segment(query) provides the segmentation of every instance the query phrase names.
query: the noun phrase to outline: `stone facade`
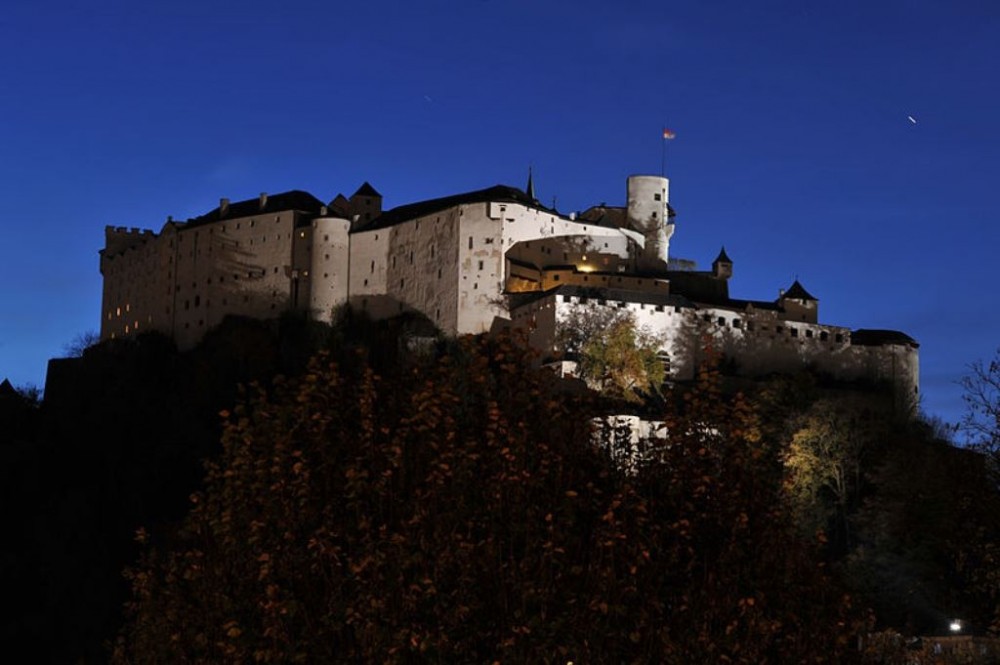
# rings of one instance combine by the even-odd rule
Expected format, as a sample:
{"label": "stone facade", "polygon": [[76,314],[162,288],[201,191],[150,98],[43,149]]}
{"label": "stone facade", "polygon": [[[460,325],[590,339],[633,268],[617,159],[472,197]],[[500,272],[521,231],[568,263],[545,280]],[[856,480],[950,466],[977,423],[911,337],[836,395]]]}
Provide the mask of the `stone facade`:
{"label": "stone facade", "polygon": [[560,330],[576,311],[600,308],[622,309],[663,341],[662,355],[672,380],[689,380],[709,347],[724,354],[739,374],[758,375],[810,367],[839,379],[889,382],[915,405],[918,386],[918,344],[902,332],[854,329],[819,322],[818,301],[796,281],[773,302],[729,299],[728,286],[735,267],[723,249],[708,271],[695,271],[693,263],[669,257],[669,242],[676,227],[666,177],[639,175],[627,179],[625,207],[599,205],[580,213],[563,214],[540,204],[531,193],[503,185],[382,210],[382,196],[366,182],[349,199],[340,194],[327,204],[305,192],[295,191],[233,203],[225,199],[209,213],[182,223],[169,218],[159,232],[108,226],[100,263],[104,279],[101,338],[108,339],[154,330],[170,335],[181,349],[191,348],[229,313],[268,319],[288,310],[307,311],[315,320],[330,321],[336,307],[348,303],[376,318],[419,311],[447,335],[476,334],[511,325],[526,328],[541,353],[557,358]]}

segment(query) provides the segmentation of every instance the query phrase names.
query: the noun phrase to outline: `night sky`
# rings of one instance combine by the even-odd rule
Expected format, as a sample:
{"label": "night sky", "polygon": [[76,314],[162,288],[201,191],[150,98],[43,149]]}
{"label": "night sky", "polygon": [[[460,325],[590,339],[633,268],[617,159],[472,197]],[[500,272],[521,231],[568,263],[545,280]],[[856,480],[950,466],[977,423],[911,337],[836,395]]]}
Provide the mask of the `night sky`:
{"label": "night sky", "polygon": [[[706,269],[723,245],[735,264],[729,292],[736,298],[773,299],[796,278],[820,301],[820,321],[831,325],[902,330],[920,342],[922,411],[951,422],[963,413],[957,382],[971,362],[992,356],[1000,342],[996,193],[1000,190],[1000,5],[989,0],[792,2],[538,1],[280,2],[86,2],[13,0],[0,15],[0,193],[0,374],[19,386],[43,387],[46,365],[80,334],[99,331],[101,280],[98,262],[106,225],[160,229],[169,215],[181,220],[206,213],[224,196],[234,201],[299,188],[327,201],[368,181],[394,206],[501,184],[523,187],[531,167],[538,199],[567,213],[598,204],[623,205],[628,174],[660,174],[664,149],[677,225],[670,253]],[[664,126],[677,134],[664,144]]]}

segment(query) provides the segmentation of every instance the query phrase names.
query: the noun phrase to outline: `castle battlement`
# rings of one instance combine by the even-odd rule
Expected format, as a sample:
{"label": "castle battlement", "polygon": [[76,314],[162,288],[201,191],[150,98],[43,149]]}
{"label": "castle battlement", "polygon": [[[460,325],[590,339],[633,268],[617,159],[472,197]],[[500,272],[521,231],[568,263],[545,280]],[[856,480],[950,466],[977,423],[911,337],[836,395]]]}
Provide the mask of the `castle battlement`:
{"label": "castle battlement", "polygon": [[100,264],[104,279],[101,337],[106,340],[153,330],[169,335],[181,349],[192,347],[228,314],[270,319],[287,310],[304,311],[316,320],[330,322],[335,308],[348,303],[376,318],[419,311],[447,335],[484,333],[504,325],[525,326],[537,348],[550,353],[561,330],[582,308],[617,307],[663,339],[661,354],[675,380],[690,378],[700,358],[702,340],[708,339],[745,374],[783,372],[809,366],[847,380],[866,379],[891,382],[915,400],[918,383],[918,343],[902,332],[857,330],[819,322],[819,301],[796,280],[774,300],[739,300],[728,297],[735,265],[723,248],[708,271],[698,271],[692,262],[669,257],[669,242],[677,227],[666,177],[641,175],[628,177],[625,206],[597,205],[579,214],[563,214],[538,202],[530,181],[527,190],[501,185],[382,210],[382,195],[366,182],[349,198],[339,194],[328,203],[299,190],[233,202],[223,197],[215,209],[181,224],[169,218],[159,233],[133,227],[107,226]]}

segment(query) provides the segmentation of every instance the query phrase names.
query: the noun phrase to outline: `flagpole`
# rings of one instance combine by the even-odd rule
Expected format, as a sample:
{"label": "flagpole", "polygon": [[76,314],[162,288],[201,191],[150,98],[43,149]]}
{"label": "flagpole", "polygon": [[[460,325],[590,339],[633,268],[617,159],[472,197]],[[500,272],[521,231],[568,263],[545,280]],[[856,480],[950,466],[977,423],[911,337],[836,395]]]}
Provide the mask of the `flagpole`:
{"label": "flagpole", "polygon": [[661,140],[661,177],[665,177],[665,152],[666,140],[665,135]]}
{"label": "flagpole", "polygon": [[672,130],[664,127],[662,137],[663,144],[661,148],[661,177],[665,177],[665,160],[666,144],[667,140],[674,138],[675,134]]}

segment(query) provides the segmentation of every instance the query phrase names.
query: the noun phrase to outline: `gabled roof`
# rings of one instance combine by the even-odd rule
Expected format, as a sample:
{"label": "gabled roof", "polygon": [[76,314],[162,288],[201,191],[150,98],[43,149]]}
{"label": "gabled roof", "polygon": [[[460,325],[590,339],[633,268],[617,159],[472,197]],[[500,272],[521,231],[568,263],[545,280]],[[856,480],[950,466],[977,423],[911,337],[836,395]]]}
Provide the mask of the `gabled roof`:
{"label": "gabled roof", "polygon": [[369,222],[360,224],[352,231],[364,231],[392,226],[405,221],[428,215],[463,204],[493,201],[504,202],[516,202],[542,210],[550,210],[538,204],[520,189],[499,184],[492,187],[460,194],[399,206],[385,212]]}
{"label": "gabled roof", "polygon": [[307,191],[295,190],[285,192],[267,196],[265,204],[261,209],[260,197],[236,202],[230,203],[224,216],[220,214],[221,207],[217,207],[207,213],[189,221],[187,227],[198,226],[218,221],[222,219],[235,219],[273,212],[297,210],[317,215],[325,204]]}
{"label": "gabled roof", "polygon": [[383,197],[377,190],[375,190],[369,182],[365,181],[352,196],[352,198],[355,196],[362,196]]}
{"label": "gabled roof", "polygon": [[793,299],[818,301],[819,300],[807,292],[801,285],[798,280],[795,280],[793,284],[780,298],[789,298]]}
{"label": "gabled roof", "polygon": [[346,217],[349,213],[350,209],[350,201],[341,193],[338,194],[328,205],[328,209],[333,212],[340,214]]}
{"label": "gabled roof", "polygon": [[906,345],[916,348],[920,345],[913,338],[906,334],[899,331],[880,329],[859,329],[852,331],[850,340],[853,345],[875,346],[891,344],[898,345]]}

